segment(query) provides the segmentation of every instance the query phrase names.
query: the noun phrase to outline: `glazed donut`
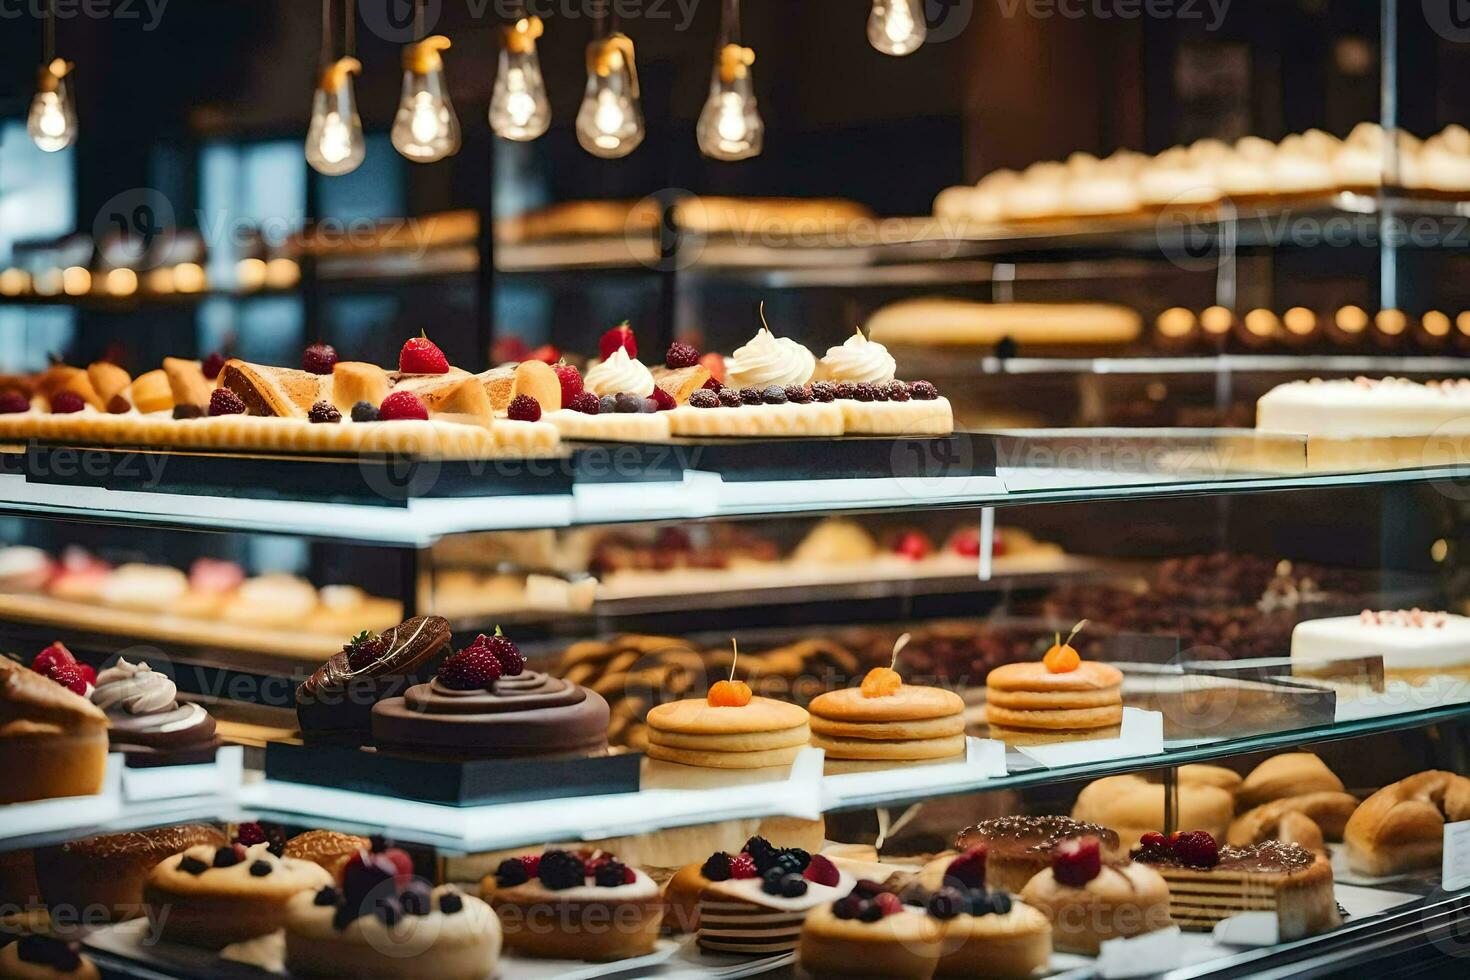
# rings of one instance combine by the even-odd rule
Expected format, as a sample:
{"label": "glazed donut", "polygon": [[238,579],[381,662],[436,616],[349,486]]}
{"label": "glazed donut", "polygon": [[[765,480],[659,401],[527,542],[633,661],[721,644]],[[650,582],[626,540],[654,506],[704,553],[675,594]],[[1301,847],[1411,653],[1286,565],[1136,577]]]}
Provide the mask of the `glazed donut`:
{"label": "glazed donut", "polygon": [[[1341,840],[1346,825],[1358,805],[1356,798],[1345,792],[1321,791],[1278,799],[1251,809],[1231,822],[1226,842],[1237,847],[1260,842],[1270,839],[1288,840],[1318,851],[1323,840]],[[1318,829],[1314,833],[1298,820],[1282,823],[1289,814],[1307,818]],[[1282,835],[1283,826],[1308,836],[1308,841]]]}
{"label": "glazed donut", "polygon": [[1277,799],[1324,791],[1343,792],[1344,787],[1340,779],[1313,753],[1281,753],[1262,762],[1245,777],[1236,794],[1238,808],[1245,810]]}
{"label": "glazed donut", "polygon": [[1385,875],[1438,866],[1442,858],[1444,823],[1470,820],[1470,779],[1448,771],[1432,770],[1413,775],[1384,787],[1363,802],[1348,821],[1344,832],[1350,868],[1362,874]]}

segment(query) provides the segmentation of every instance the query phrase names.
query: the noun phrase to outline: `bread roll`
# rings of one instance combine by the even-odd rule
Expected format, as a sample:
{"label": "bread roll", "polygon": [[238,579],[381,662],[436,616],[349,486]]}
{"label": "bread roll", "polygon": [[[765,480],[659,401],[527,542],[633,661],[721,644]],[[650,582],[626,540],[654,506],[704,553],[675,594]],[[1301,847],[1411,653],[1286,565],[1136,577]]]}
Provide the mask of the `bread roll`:
{"label": "bread roll", "polygon": [[1388,875],[1437,866],[1442,860],[1444,823],[1470,820],[1470,779],[1448,771],[1432,770],[1408,777],[1379,790],[1361,804],[1346,825],[1344,837],[1347,844],[1349,865],[1357,873],[1372,875]]}

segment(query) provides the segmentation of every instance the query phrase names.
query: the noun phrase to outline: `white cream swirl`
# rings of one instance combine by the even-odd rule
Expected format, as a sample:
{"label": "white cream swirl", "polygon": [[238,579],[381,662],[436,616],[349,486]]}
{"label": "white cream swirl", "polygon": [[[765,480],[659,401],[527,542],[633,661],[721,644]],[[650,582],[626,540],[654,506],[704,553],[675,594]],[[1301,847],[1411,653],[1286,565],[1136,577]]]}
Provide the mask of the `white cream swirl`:
{"label": "white cream swirl", "polygon": [[844,344],[830,348],[820,362],[818,372],[823,380],[858,383],[885,384],[895,379],[896,361],[883,344],[868,340],[859,329]]}
{"label": "white cream swirl", "polygon": [[777,338],[764,325],[751,340],[737,350],[726,361],[726,384],[736,388],[801,385],[810,381],[815,371],[816,361],[814,355],[804,347],[790,338]]}
{"label": "white cream swirl", "polygon": [[134,665],[120,657],[115,665],[105,670],[98,676],[96,687],[92,694],[92,701],[106,712],[117,708],[130,715],[145,715],[168,711],[176,706],[177,687],[165,674],[152,670],[144,661]]}
{"label": "white cream swirl", "polygon": [[654,380],[648,368],[640,362],[630,357],[626,349],[620,347],[607,358],[590,369],[585,376],[584,385],[586,389],[600,396],[627,392],[643,397],[651,396],[654,386]]}

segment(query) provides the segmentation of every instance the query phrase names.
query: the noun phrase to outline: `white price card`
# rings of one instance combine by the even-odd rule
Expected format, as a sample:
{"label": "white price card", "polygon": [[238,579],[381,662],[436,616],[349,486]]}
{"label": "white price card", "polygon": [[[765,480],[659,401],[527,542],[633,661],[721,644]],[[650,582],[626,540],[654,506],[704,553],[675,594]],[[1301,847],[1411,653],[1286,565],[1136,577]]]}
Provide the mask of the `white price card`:
{"label": "white price card", "polygon": [[1102,943],[1096,963],[1096,974],[1103,978],[1124,978],[1151,975],[1174,969],[1181,965],[1183,954],[1183,937],[1179,927],[1173,926],[1132,937],[1107,940]]}
{"label": "white price card", "polygon": [[1470,821],[1445,823],[1443,843],[1442,888],[1446,891],[1456,891],[1470,888]]}

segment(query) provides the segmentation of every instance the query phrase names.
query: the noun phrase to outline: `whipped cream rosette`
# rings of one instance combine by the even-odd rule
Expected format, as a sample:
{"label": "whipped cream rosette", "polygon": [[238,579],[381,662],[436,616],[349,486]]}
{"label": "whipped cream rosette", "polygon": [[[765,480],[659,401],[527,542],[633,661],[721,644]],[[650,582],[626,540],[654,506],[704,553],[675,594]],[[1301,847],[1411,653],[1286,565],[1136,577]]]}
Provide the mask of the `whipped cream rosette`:
{"label": "whipped cream rosette", "polygon": [[175,683],[163,673],[153,670],[144,662],[132,663],[120,657],[116,663],[99,674],[91,699],[109,717],[111,749],[126,753],[130,767],[204,762],[212,759],[219,744],[214,720],[200,705],[178,702]]}
{"label": "whipped cream rosette", "polygon": [[652,394],[655,382],[648,368],[629,354],[626,348],[620,347],[603,360],[589,369],[584,379],[584,387],[598,396],[626,393],[647,397]]}
{"label": "whipped cream rosette", "polygon": [[843,344],[829,348],[827,352],[818,365],[818,375],[821,380],[858,383],[886,384],[894,380],[896,372],[896,362],[885,346],[880,343],[869,340],[859,329]]}
{"label": "whipped cream rosette", "polygon": [[725,362],[726,384],[737,389],[775,386],[804,385],[812,379],[816,364],[814,355],[806,348],[790,338],[777,338],[765,323],[752,339],[733,353]]}

